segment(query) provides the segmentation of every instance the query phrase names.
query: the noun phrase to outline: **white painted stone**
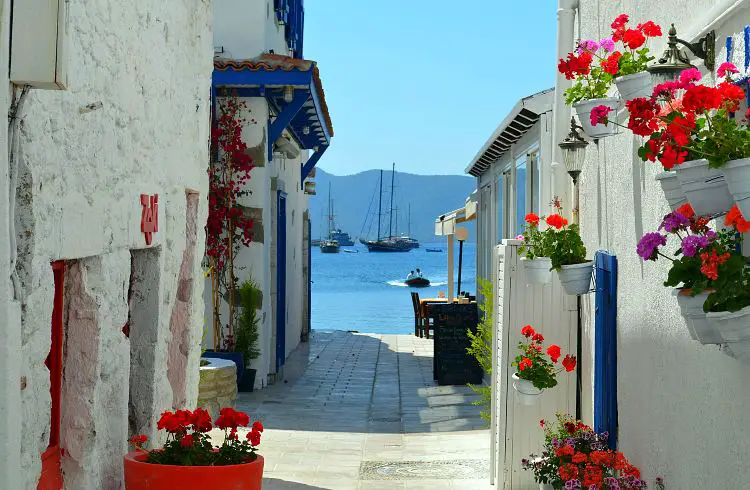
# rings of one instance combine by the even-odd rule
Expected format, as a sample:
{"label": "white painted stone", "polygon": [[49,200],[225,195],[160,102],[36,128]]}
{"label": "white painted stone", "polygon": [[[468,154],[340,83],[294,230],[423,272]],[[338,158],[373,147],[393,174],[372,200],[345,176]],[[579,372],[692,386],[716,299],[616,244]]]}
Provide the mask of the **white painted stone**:
{"label": "white painted stone", "polygon": [[203,358],[200,360],[209,361],[208,365],[200,367],[200,375],[199,389],[197,401],[197,406],[206,409],[214,420],[218,417],[220,408],[230,407],[234,408],[237,394],[236,364],[232,361],[228,360],[211,358]]}

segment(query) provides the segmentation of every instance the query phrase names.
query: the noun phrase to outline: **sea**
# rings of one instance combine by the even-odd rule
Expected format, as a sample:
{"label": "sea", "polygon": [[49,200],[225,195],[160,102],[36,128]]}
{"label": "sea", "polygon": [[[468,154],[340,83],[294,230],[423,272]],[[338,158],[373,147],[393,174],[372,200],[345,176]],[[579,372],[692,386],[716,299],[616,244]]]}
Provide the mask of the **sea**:
{"label": "sea", "polygon": [[[447,293],[448,262],[447,253],[447,241],[435,243],[422,243],[420,248],[401,253],[369,253],[365,246],[343,247],[339,254],[323,254],[318,247],[314,247],[312,253],[311,321],[313,329],[355,331],[363,333],[396,334],[414,333],[414,315],[410,292],[417,291],[421,298],[436,297],[440,291]],[[476,244],[466,242],[463,248],[462,280],[461,289],[474,295],[476,291]],[[410,288],[404,282],[408,273],[418,267],[431,282],[431,286],[426,288]],[[454,281],[458,280],[458,242],[455,246]],[[439,252],[427,252],[426,248],[442,250]]]}

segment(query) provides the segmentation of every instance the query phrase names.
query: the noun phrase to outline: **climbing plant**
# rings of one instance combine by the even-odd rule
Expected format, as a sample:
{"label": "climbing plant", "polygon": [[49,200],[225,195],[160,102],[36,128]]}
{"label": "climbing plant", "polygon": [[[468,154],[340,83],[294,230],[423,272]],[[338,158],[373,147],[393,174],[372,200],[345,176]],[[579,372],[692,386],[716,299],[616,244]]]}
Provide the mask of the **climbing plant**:
{"label": "climbing plant", "polygon": [[[493,290],[491,282],[479,277],[478,282],[479,294],[483,301],[479,304],[481,318],[476,333],[468,330],[468,335],[470,339],[470,345],[467,349],[468,353],[476,358],[486,375],[492,375],[492,358],[493,314],[494,305]],[[482,408],[480,414],[482,418],[489,422],[491,417],[490,411],[492,391],[490,385],[475,385],[469,384],[469,386],[479,397],[474,403]]]}
{"label": "climbing plant", "polygon": [[[212,158],[208,168],[209,183],[208,204],[208,215],[206,227],[206,256],[212,283],[212,292],[214,339],[215,349],[234,351],[235,337],[234,333],[236,310],[235,300],[237,280],[234,267],[234,259],[241,246],[249,246],[252,239],[252,220],[244,214],[237,200],[251,192],[246,188],[254,164],[247,152],[247,146],[242,138],[243,126],[248,122],[243,116],[248,104],[230,93],[223,93],[217,100],[217,113],[212,122],[211,142],[212,146]],[[221,323],[220,298],[225,298],[229,305],[226,325]]]}

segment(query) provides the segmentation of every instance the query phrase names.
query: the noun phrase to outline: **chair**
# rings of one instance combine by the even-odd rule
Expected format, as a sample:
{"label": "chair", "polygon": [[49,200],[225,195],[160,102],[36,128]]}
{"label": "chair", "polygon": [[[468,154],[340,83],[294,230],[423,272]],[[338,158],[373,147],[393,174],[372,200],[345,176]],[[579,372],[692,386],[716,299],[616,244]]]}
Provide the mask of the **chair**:
{"label": "chair", "polygon": [[425,337],[429,339],[429,318],[422,315],[420,305],[420,301],[418,293],[412,291],[411,295],[413,306],[415,318],[415,336],[419,336],[420,338]]}

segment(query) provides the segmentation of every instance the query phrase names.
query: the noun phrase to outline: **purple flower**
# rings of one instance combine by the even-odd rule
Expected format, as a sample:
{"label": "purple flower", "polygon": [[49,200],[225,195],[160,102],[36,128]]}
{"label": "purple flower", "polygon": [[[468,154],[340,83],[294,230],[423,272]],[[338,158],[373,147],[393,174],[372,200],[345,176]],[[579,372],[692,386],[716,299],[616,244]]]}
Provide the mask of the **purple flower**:
{"label": "purple flower", "polygon": [[637,246],[637,254],[644,260],[656,260],[657,256],[658,248],[660,246],[666,245],[666,237],[656,232],[650,232],[652,233],[647,233],[642,237]]}
{"label": "purple flower", "polygon": [[588,490],[597,490],[599,489],[598,485],[594,484],[593,484],[588,487]]}
{"label": "purple flower", "polygon": [[564,442],[564,445],[575,446],[576,442],[577,442],[576,438],[566,438]]}
{"label": "purple flower", "polygon": [[525,458],[522,458],[521,460],[521,464],[522,468],[524,468],[528,467],[529,463],[529,460]]}
{"label": "purple flower", "polygon": [[605,51],[609,53],[610,52],[614,51],[615,45],[614,41],[610,38],[605,38],[600,41],[600,47]]}
{"label": "purple flower", "polygon": [[620,485],[616,477],[608,477],[604,479],[604,483],[607,485],[610,490],[620,490]]}
{"label": "purple flower", "polygon": [[707,237],[698,235],[689,235],[682,240],[681,245],[683,254],[688,257],[694,257],[699,249],[706,248],[709,244],[709,240]]}
{"label": "purple flower", "polygon": [[593,40],[583,40],[578,43],[577,53],[581,54],[585,52],[589,52],[593,53],[599,49],[599,43]]}
{"label": "purple flower", "polygon": [[558,438],[552,438],[551,443],[553,447],[558,448],[561,446],[560,442]]}
{"label": "purple flower", "polygon": [[605,431],[599,434],[599,436],[600,440],[605,441],[607,441],[609,436],[609,432]]}
{"label": "purple flower", "polygon": [[689,219],[676,211],[669,214],[663,219],[662,223],[659,228],[671,233],[685,228],[690,225]]}
{"label": "purple flower", "polygon": [[568,480],[565,484],[564,488],[566,489],[564,490],[576,490],[581,488],[581,483],[579,480],[575,479],[573,480]]}

